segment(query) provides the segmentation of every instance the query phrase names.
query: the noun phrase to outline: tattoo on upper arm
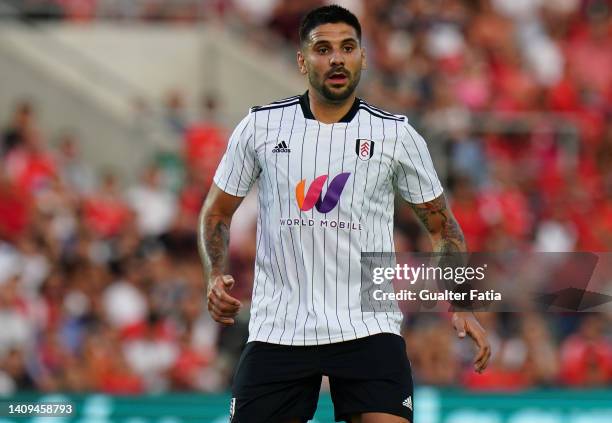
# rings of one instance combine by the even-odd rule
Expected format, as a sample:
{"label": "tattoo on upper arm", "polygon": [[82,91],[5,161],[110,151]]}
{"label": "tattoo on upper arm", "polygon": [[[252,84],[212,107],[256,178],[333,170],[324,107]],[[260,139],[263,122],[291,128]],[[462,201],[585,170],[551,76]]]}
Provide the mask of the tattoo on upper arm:
{"label": "tattoo on upper arm", "polygon": [[462,252],[466,250],[464,236],[458,223],[450,211],[447,207],[444,195],[442,195],[431,201],[421,204],[411,204],[412,208],[419,219],[433,238],[434,240],[434,247],[436,251],[444,253],[455,252]]}

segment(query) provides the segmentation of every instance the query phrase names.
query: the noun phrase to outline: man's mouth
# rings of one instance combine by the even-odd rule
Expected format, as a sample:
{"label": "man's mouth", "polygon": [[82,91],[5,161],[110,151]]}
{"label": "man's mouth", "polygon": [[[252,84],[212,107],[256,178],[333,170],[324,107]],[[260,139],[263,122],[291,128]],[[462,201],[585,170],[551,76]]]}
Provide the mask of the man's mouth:
{"label": "man's mouth", "polygon": [[348,78],[347,74],[343,72],[335,72],[331,74],[330,74],[327,79],[333,82],[333,83],[340,84],[347,82]]}

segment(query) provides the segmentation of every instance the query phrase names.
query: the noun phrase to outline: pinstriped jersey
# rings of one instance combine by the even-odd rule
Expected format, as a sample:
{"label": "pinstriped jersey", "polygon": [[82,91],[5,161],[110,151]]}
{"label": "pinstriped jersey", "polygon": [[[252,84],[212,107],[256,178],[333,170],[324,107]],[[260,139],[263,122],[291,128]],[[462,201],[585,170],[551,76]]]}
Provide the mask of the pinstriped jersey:
{"label": "pinstriped jersey", "polygon": [[214,177],[215,184],[222,190],[234,196],[245,196],[257,180],[259,185],[256,259],[248,340],[290,345],[313,345],[340,342],[385,332],[399,334],[402,315],[395,311],[362,311],[360,294],[361,274],[361,252],[394,252],[393,223],[395,192],[410,203],[428,202],[441,195],[443,191],[424,140],[408,123],[406,117],[389,113],[356,98],[351,109],[341,121],[331,124],[321,123],[313,117],[306,93],[264,106],[254,107],[235,129]]}

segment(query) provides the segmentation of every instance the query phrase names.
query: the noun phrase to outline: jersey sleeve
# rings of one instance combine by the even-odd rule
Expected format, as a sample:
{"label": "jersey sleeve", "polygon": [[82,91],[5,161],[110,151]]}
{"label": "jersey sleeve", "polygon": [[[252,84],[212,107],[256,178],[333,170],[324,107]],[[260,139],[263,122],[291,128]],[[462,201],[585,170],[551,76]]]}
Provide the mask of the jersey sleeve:
{"label": "jersey sleeve", "polygon": [[252,113],[249,113],[238,125],[233,132],[229,140],[227,148],[216,171],[213,181],[220,189],[229,194],[240,197],[245,197],[260,174],[261,169],[256,154],[254,146],[254,135],[253,124],[251,118]]}
{"label": "jersey sleeve", "polygon": [[444,192],[436,172],[426,143],[422,136],[410,125],[406,121],[402,126],[397,142],[396,150],[394,176],[395,187],[403,199],[413,204],[420,204],[431,201],[439,196]]}

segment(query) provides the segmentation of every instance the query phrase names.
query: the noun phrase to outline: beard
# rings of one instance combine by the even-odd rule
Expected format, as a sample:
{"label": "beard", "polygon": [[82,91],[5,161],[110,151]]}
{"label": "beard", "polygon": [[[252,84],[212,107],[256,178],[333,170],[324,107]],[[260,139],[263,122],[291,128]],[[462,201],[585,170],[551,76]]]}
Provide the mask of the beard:
{"label": "beard", "polygon": [[[310,84],[322,97],[331,102],[341,102],[349,98],[354,92],[360,80],[361,71],[359,70],[353,74],[346,71],[348,82],[344,88],[332,91],[326,84],[327,77],[320,77],[319,74],[311,70],[308,74],[309,82]],[[333,71],[328,73],[329,74],[333,73]]]}

